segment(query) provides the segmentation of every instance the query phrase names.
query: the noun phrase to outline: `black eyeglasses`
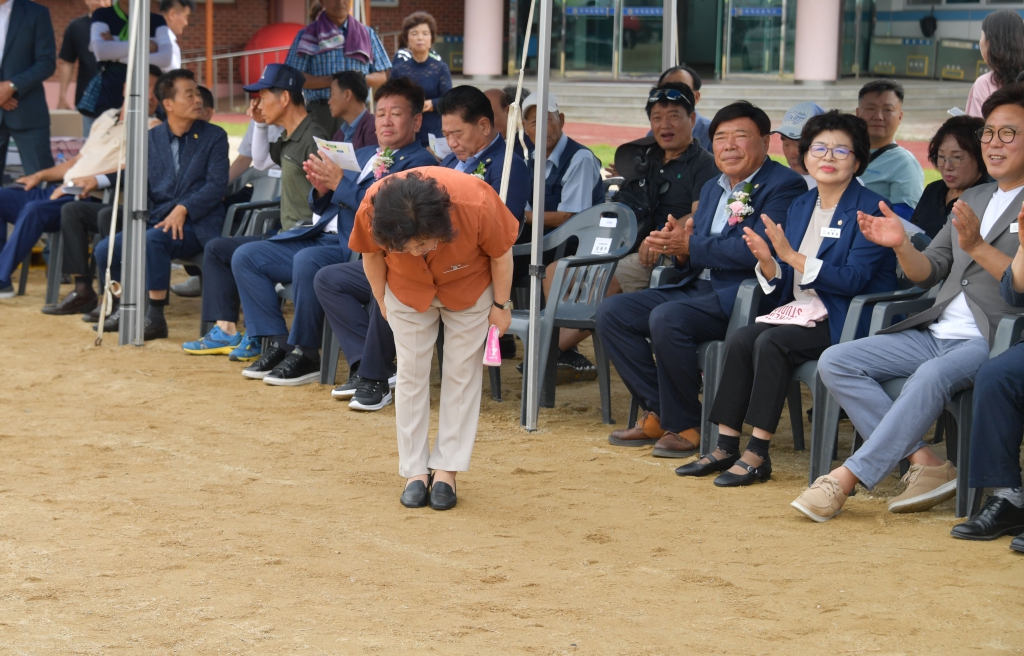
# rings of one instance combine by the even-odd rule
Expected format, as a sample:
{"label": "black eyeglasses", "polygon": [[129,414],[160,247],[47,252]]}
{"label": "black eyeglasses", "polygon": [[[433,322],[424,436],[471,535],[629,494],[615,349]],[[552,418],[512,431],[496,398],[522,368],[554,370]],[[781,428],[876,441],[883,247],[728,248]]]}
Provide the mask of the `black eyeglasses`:
{"label": "black eyeglasses", "polygon": [[673,102],[677,102],[681,101],[688,109],[692,110],[693,106],[687,97],[681,92],[675,89],[655,89],[648,98],[647,104],[651,104],[656,103],[663,99]]}
{"label": "black eyeglasses", "polygon": [[815,143],[809,147],[808,151],[813,157],[823,159],[830,150],[833,156],[837,160],[846,160],[852,152],[851,148],[843,146],[828,147],[823,144]]}
{"label": "black eyeglasses", "polygon": [[990,143],[995,135],[998,134],[999,139],[1002,143],[1007,144],[1013,142],[1017,134],[1022,132],[1012,128],[1006,127],[995,130],[989,127],[978,129],[976,134],[982,143]]}

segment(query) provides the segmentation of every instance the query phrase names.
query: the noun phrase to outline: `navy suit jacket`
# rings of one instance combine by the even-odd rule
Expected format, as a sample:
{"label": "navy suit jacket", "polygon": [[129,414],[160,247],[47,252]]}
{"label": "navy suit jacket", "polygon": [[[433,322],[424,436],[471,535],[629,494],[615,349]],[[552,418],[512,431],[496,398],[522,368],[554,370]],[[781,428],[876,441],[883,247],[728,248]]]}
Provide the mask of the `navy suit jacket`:
{"label": "navy suit jacket", "polygon": [[[508,191],[505,205],[522,226],[524,222],[525,207],[532,187],[529,169],[525,161],[519,154],[515,153],[512,160]],[[496,140],[480,154],[479,161],[483,163],[485,168],[484,181],[491,185],[495,192],[500,194],[501,181],[504,164],[506,142],[503,136],[499,134]],[[440,165],[454,169],[459,162],[453,152],[443,159]],[[467,169],[466,174],[474,173]]]}
{"label": "navy suit jacket", "polygon": [[229,146],[226,132],[222,128],[197,119],[186,134],[179,152],[180,171],[175,177],[170,140],[171,133],[166,122],[149,131],[148,158],[148,191],[149,223],[151,227],[164,219],[176,205],[183,205],[188,211],[187,225],[191,226],[202,244],[221,235],[225,216],[223,201],[228,180],[229,160]]}
{"label": "navy suit jacket", "polygon": [[15,130],[27,130],[49,127],[50,120],[43,82],[53,74],[56,68],[56,44],[49,9],[29,0],[10,0],[13,2],[0,71],[0,79],[13,82],[18,89],[14,97],[18,100],[18,107],[10,112],[0,109],[0,122]]}
{"label": "navy suit jacket", "polygon": [[[762,212],[776,222],[785,225],[792,200],[808,191],[806,183],[802,176],[767,157],[765,162],[751,180],[753,186],[750,199],[754,212],[732,227],[726,223],[720,235],[711,235],[711,229],[718,204],[724,191],[717,176],[709,181],[702,187],[698,208],[694,216],[694,231],[689,244],[690,256],[686,265],[678,268],[690,275],[676,286],[688,284],[704,269],[709,269],[711,285],[718,296],[724,313],[730,317],[738,288],[743,281],[752,277],[756,260],[743,239],[743,227],[750,227],[769,243],[761,217]],[[774,299],[766,298],[760,308],[766,312],[775,307]]]}
{"label": "navy suit jacket", "polygon": [[[342,179],[332,195],[327,195],[315,200],[311,189],[309,197],[310,208],[322,217],[312,226],[298,226],[269,238],[276,241],[287,241],[317,238],[334,217],[338,217],[337,227],[339,243],[347,253],[349,239],[357,211],[367,190],[377,181],[372,174],[361,182],[357,182],[361,172],[345,171]],[[437,159],[416,140],[394,153],[394,162],[385,175],[419,167],[437,165]],[[378,146],[368,146],[355,152],[358,163],[362,168],[377,152]]]}
{"label": "navy suit jacket", "polygon": [[[839,342],[851,300],[855,295],[893,291],[898,288],[896,273],[897,260],[894,251],[868,241],[861,232],[857,219],[857,211],[872,215],[880,215],[879,202],[888,200],[853,180],[844,192],[834,212],[830,226],[841,231],[839,238],[824,238],[816,256],[823,263],[815,280],[801,288],[814,290],[828,311],[831,338],[834,345]],[[793,248],[799,248],[809,224],[818,198],[818,189],[812,189],[796,199],[791,205],[785,227],[786,236]],[[781,262],[781,305],[793,301],[794,269],[789,265]],[[871,312],[863,312],[856,336],[866,336],[870,324]]]}

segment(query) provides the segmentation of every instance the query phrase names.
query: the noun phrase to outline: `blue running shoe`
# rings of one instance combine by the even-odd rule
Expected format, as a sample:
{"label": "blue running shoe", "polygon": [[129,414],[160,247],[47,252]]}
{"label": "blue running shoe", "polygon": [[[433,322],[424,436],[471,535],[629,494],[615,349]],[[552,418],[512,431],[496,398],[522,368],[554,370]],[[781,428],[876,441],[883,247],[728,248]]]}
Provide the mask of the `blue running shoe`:
{"label": "blue running shoe", "polygon": [[242,335],[242,339],[238,345],[229,355],[229,360],[245,362],[257,360],[261,355],[261,340],[257,338],[250,338],[247,333]]}
{"label": "blue running shoe", "polygon": [[206,335],[197,341],[187,342],[182,345],[183,350],[188,353],[198,355],[220,355],[229,354],[239,346],[243,340],[242,334],[238,334],[231,336],[227,334],[217,326],[213,326],[215,327]]}

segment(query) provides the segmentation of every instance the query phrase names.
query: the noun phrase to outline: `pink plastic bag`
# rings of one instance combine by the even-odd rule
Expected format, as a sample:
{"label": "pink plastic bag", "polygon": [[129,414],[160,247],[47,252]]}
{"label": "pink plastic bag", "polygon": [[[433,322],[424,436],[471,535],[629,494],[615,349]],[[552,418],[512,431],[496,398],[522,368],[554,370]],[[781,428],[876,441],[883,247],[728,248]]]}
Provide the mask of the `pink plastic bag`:
{"label": "pink plastic bag", "polygon": [[501,366],[501,358],[499,340],[499,330],[497,326],[491,325],[488,332],[483,360],[484,366]]}

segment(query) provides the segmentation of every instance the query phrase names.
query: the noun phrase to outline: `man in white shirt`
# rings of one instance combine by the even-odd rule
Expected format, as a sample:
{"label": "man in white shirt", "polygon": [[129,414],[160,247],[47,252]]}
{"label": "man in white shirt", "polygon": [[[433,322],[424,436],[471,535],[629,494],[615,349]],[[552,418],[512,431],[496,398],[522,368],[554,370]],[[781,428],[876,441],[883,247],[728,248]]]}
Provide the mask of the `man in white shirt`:
{"label": "man in white shirt", "polygon": [[[988,360],[990,343],[1002,314],[1015,311],[1000,295],[999,283],[1018,247],[1017,216],[1024,211],[1024,138],[1018,138],[1024,127],[1024,93],[1018,85],[1010,85],[994,93],[984,105],[986,124],[981,136],[983,159],[994,182],[968,190],[954,205],[951,219],[922,254],[911,245],[897,214],[883,206],[884,217],[857,216],[864,236],[875,243],[893,248],[906,277],[925,290],[943,282],[933,307],[870,337],[830,347],[818,361],[818,374],[867,442],[842,465],[819,479],[791,505],[808,517],[821,523],[838,514],[857,482],[870,489],[884,479],[904,457],[910,461],[906,491],[889,501],[889,512],[918,512],[932,507],[956,494],[956,468],[935,454],[922,439],[953,394],[972,386],[977,369]],[[892,402],[880,385],[886,380],[909,377],[897,400]]]}
{"label": "man in white shirt", "polygon": [[168,37],[172,45],[171,69],[181,68],[181,53],[177,39],[182,36],[185,29],[188,25],[189,16],[195,9],[195,0],[161,0],[159,10],[165,21],[169,32]]}

